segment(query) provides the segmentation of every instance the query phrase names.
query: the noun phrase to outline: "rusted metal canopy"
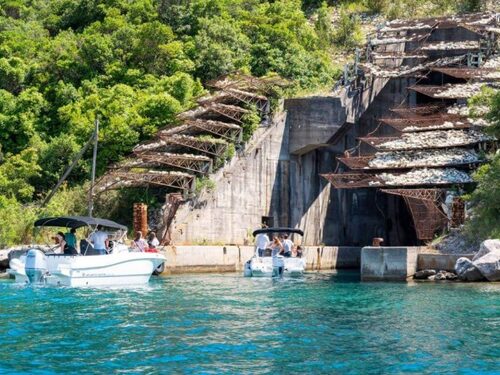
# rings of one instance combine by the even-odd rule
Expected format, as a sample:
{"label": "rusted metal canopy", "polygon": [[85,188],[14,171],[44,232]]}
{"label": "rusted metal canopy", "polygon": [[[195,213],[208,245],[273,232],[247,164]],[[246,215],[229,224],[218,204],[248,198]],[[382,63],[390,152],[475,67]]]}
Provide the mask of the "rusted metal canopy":
{"label": "rusted metal canopy", "polygon": [[400,137],[358,137],[359,140],[379,150],[384,151],[390,150],[395,151],[415,150],[441,148],[459,147],[473,145],[483,142],[493,141],[493,138],[481,132],[470,129],[465,129],[461,130],[437,130],[415,133],[405,133]]}
{"label": "rusted metal canopy", "polygon": [[414,91],[422,94],[432,98],[441,99],[465,99],[470,97],[476,94],[480,91],[480,86],[477,84],[449,84],[444,86],[430,85],[415,85],[407,88],[409,90]]}
{"label": "rusted metal canopy", "polygon": [[447,150],[447,151],[438,150],[418,151],[420,152],[410,151],[398,151],[378,153],[374,155],[353,157],[337,157],[338,160],[352,170],[393,170],[402,169],[425,168],[457,167],[459,168],[468,167],[484,162],[476,154],[466,150],[460,149]]}
{"label": "rusted metal canopy", "polygon": [[182,190],[191,190],[194,179],[194,175],[178,172],[166,172],[150,171],[139,173],[132,173],[129,171],[123,171],[119,170],[110,173],[104,176],[96,185],[99,192],[127,187],[136,187],[153,185],[154,186],[165,187]]}
{"label": "rusted metal canopy", "polygon": [[401,107],[391,108],[390,111],[396,113],[401,116],[414,118],[418,116],[425,116],[437,113],[441,111],[445,108],[445,104],[437,103],[439,104],[433,104],[423,105],[411,107]]}
{"label": "rusted metal canopy", "polygon": [[178,134],[193,135],[205,133],[214,135],[232,141],[236,140],[241,132],[241,127],[237,124],[218,121],[198,119],[191,120],[186,120],[182,125],[171,128],[161,129],[158,134],[161,137],[174,135]]}
{"label": "rusted metal canopy", "polygon": [[405,201],[411,213],[418,239],[425,241],[432,240],[437,232],[444,229],[447,224],[448,219],[440,207],[440,204],[445,192],[441,189],[381,189],[384,193],[401,196]]}
{"label": "rusted metal canopy", "polygon": [[464,67],[458,68],[441,68],[437,67],[430,70],[434,71],[439,72],[455,78],[465,79],[484,80],[490,80],[488,81],[496,80],[500,80],[500,73],[498,69],[492,68],[468,68]]}
{"label": "rusted metal canopy", "polygon": [[380,118],[381,122],[390,126],[400,132],[414,132],[434,130],[457,129],[466,129],[471,127],[471,125],[467,119],[458,115],[454,114],[440,113],[442,114],[433,114],[423,117],[417,116],[413,118]]}

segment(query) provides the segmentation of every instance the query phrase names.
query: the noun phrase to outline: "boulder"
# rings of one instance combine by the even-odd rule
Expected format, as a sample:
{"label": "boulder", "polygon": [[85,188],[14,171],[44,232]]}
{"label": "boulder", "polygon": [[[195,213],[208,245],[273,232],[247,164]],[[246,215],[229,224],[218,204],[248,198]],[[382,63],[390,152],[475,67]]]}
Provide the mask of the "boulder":
{"label": "boulder", "polygon": [[436,270],[430,269],[425,269],[423,270],[417,271],[414,275],[414,279],[428,279],[430,275],[431,276],[436,274]]}
{"label": "boulder", "polygon": [[441,272],[438,272],[435,276],[434,280],[446,280],[446,276],[444,272],[440,271]]}
{"label": "boulder", "polygon": [[481,281],[485,279],[483,275],[469,258],[462,257],[456,260],[455,269],[457,275],[460,280],[467,281]]}
{"label": "boulder", "polygon": [[487,254],[493,252],[500,252],[500,240],[496,239],[491,239],[482,242],[479,250],[474,256],[472,260],[473,262],[477,260]]}
{"label": "boulder", "polygon": [[473,262],[474,265],[485,278],[489,281],[500,281],[500,251],[492,251]]}
{"label": "boulder", "polygon": [[457,279],[457,275],[454,273],[442,270],[435,275],[434,280],[455,280]]}

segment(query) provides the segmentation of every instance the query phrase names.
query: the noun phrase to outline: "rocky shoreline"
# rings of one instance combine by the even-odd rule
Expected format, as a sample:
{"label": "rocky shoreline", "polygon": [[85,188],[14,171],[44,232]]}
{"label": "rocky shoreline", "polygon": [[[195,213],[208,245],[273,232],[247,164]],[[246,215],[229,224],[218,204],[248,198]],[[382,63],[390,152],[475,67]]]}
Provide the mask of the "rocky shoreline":
{"label": "rocky shoreline", "polygon": [[457,281],[472,282],[483,281],[496,282],[500,281],[500,240],[496,239],[492,239],[482,242],[478,250],[471,259],[464,257],[457,259],[455,266],[455,272],[451,272],[443,270],[427,269],[421,270],[416,272],[413,277],[416,280],[441,281]]}

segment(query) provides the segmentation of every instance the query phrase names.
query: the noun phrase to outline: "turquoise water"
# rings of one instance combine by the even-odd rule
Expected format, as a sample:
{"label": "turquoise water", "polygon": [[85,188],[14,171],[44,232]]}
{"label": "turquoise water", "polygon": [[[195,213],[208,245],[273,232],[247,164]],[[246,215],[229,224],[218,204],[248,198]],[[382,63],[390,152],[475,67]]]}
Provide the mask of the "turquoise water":
{"label": "turquoise water", "polygon": [[500,284],[360,283],[356,274],[341,274],[308,274],[303,279],[281,280],[243,278],[238,274],[174,276],[154,279],[148,286],[132,289],[80,289],[18,286],[9,281],[0,282],[0,373],[25,373],[38,374],[61,373],[170,373],[187,374],[210,373],[244,373],[251,374],[284,373],[371,374],[425,373],[500,374]]}

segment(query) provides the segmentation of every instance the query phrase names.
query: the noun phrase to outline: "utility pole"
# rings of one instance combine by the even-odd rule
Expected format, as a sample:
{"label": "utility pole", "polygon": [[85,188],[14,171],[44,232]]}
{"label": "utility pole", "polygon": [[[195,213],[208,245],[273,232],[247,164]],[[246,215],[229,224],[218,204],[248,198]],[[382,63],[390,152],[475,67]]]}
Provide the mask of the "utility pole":
{"label": "utility pole", "polygon": [[98,147],[99,125],[99,120],[97,116],[94,123],[95,125],[94,136],[94,140],[93,157],[92,162],[91,181],[91,185],[89,190],[88,211],[88,216],[92,218],[93,209],[94,185],[95,183],[96,167],[97,151]]}

